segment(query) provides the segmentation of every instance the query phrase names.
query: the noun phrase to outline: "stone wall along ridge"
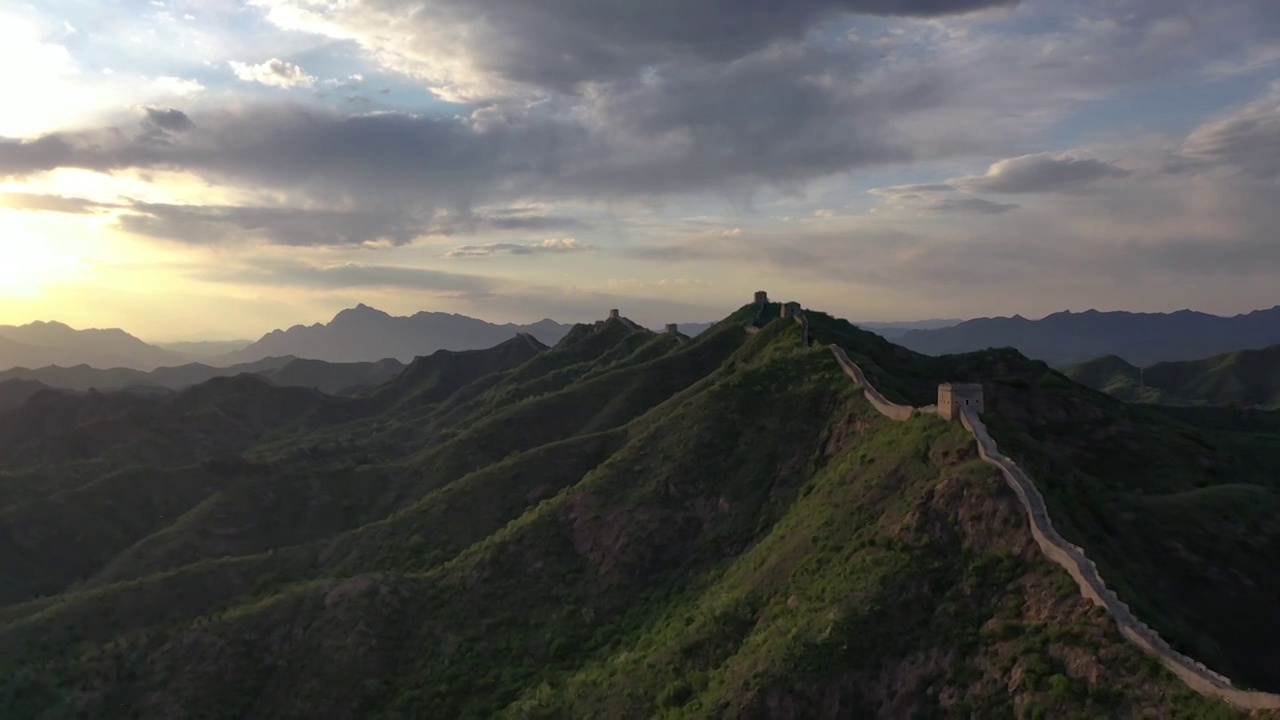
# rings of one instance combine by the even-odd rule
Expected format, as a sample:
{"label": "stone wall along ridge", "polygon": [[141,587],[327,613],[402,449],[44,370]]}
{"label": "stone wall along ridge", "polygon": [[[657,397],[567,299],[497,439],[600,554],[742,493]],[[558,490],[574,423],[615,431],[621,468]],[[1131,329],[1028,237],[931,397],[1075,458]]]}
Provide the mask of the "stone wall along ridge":
{"label": "stone wall along ridge", "polygon": [[[1069,542],[1054,529],[1043,497],[1032,479],[1012,460],[1000,453],[996,443],[973,408],[963,408],[960,415],[961,424],[974,436],[981,458],[998,468],[1026,511],[1033,539],[1047,558],[1067,571],[1078,585],[1083,596],[1103,607],[1111,615],[1124,637],[1160,662],[1193,690],[1205,695],[1218,698],[1245,710],[1280,709],[1280,695],[1236,688],[1229,679],[1174,649],[1152,628],[1135,616],[1129,607],[1104,582],[1095,565],[1080,547]],[[868,401],[884,416],[902,422],[916,414],[936,412],[936,406],[917,408],[891,403],[867,382],[864,374],[839,346],[832,344],[830,348],[843,370],[863,391]]]}
{"label": "stone wall along ridge", "polygon": [[844,350],[837,345],[833,344],[829,346],[843,370],[854,382],[856,386],[862,389],[865,397],[880,413],[896,421],[905,421],[918,412],[915,407],[895,404],[889,401],[867,381],[863,371],[849,359]]}

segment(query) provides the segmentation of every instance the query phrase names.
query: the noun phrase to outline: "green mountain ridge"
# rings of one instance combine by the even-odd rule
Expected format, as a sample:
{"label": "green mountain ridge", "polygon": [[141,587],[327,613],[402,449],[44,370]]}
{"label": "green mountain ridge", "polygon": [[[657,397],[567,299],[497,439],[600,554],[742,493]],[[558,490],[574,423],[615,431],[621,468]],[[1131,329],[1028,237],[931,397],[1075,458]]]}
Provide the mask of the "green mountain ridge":
{"label": "green mountain ridge", "polygon": [[1264,434],[1128,407],[1009,350],[930,359],[818,312],[805,312],[814,343],[805,346],[793,322],[764,321],[758,334],[742,332],[759,310],[752,304],[692,339],[649,332],[619,320],[577,326],[552,349],[515,339],[489,350],[422,357],[395,379],[346,400],[236,377],[207,383],[172,398],[42,393],[0,418],[0,533],[15,548],[0,558],[0,716],[11,717],[925,717],[1238,716],[1229,706],[1196,695],[1130,644],[1034,546],[1020,505],[959,424],[925,415],[897,424],[877,413],[844,374],[826,344],[838,344],[890,401],[925,406],[946,380],[984,382],[990,431],[1035,476],[1061,533],[1086,548],[1120,596],[1176,646],[1243,684],[1276,690],[1276,579],[1269,565],[1280,532],[1265,509],[1280,504],[1270,472],[1280,451]]}
{"label": "green mountain ridge", "polygon": [[1238,351],[1199,360],[1159,363],[1142,369],[1114,356],[1106,356],[1063,369],[1066,375],[1076,381],[1129,402],[1178,406],[1209,405],[1251,407],[1267,410],[1280,410],[1280,344],[1261,349]]}
{"label": "green mountain ridge", "polygon": [[398,375],[406,367],[397,360],[389,359],[373,362],[334,363],[287,356],[263,358],[252,362],[222,367],[199,363],[157,368],[149,372],[122,367],[99,369],[84,364],[68,367],[53,365],[38,368],[14,367],[0,372],[0,386],[15,380],[40,382],[51,387],[80,391],[96,390],[105,392],[119,390],[150,391],[162,394],[164,390],[180,391],[218,377],[229,377],[241,374],[253,374],[279,385],[314,388],[330,394],[349,395],[367,387],[380,384]]}

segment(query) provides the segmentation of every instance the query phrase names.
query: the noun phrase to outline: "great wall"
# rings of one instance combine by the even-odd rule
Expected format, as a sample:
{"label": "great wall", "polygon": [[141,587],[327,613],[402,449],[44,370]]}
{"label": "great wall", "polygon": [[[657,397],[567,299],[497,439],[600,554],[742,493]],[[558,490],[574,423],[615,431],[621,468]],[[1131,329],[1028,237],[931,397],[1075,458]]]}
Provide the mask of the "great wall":
{"label": "great wall", "polygon": [[[1280,695],[1236,688],[1229,679],[1174,649],[1152,628],[1138,618],[1105,582],[1082,548],[1069,542],[1056,531],[1048,514],[1044,499],[1034,481],[1009,458],[1001,453],[980,417],[983,407],[980,385],[945,384],[939,388],[939,404],[920,407],[893,404],[867,381],[865,374],[837,344],[830,344],[829,348],[842,369],[863,392],[864,397],[881,414],[895,421],[906,421],[917,415],[940,415],[949,420],[958,420],[975,439],[981,459],[997,467],[1025,510],[1033,538],[1046,558],[1065,569],[1077,584],[1082,595],[1108,612],[1125,638],[1161,663],[1190,688],[1204,695],[1218,698],[1244,710],[1280,710]],[[808,321],[797,302],[782,305],[781,317],[792,317],[801,324],[804,344],[810,343]],[[766,292],[760,291],[755,294],[756,313],[746,329],[751,333],[758,333],[769,303]],[[975,402],[960,405],[961,398]]]}

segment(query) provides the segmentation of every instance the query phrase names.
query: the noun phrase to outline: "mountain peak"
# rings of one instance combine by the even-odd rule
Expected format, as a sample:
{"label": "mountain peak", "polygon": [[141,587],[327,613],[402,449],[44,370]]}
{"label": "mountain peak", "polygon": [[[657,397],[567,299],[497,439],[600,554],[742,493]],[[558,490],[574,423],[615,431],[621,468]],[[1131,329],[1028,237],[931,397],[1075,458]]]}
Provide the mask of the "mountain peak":
{"label": "mountain peak", "polygon": [[388,313],[361,303],[353,308],[344,309],[335,315],[331,323],[335,323],[344,320],[363,320],[389,318],[392,317]]}
{"label": "mountain peak", "polygon": [[410,363],[416,357],[429,355],[439,350],[462,351],[488,348],[514,337],[519,332],[528,332],[540,342],[549,345],[561,340],[570,328],[548,320],[529,325],[497,324],[455,313],[422,311],[406,316],[394,315],[360,303],[336,314],[331,322],[268,332],[258,341],[240,350],[218,357],[218,364],[225,365],[251,362],[263,357],[284,355],[342,363],[357,362],[374,362],[388,358]]}

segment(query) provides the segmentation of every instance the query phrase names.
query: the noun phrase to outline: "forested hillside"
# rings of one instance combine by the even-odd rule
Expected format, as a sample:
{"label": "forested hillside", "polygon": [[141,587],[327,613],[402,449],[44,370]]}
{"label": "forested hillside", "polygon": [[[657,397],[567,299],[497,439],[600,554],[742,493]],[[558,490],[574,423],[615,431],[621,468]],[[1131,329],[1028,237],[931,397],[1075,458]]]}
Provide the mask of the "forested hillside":
{"label": "forested hillside", "polygon": [[1238,717],[1235,709],[1198,696],[1123,639],[1115,627],[1033,543],[1020,505],[960,426],[929,415],[894,424],[876,412],[844,375],[826,344],[840,344],[890,400],[923,405],[945,379],[984,383],[991,433],[1038,478],[1062,534],[1085,547],[1124,599],[1178,647],[1246,686],[1280,690],[1280,577],[1273,565],[1280,535],[1274,434],[1129,407],[1009,350],[931,359],[811,310],[812,345],[805,346],[794,322],[776,320],[748,335],[751,305],[695,337],[651,333],[623,320],[576,326],[553,348],[522,334],[489,350],[438,353],[416,360],[397,377],[351,398],[273,385],[255,377],[220,378],[165,397],[37,389],[0,420],[0,717],[62,718],[1063,717]]}
{"label": "forested hillside", "polygon": [[1114,356],[1106,356],[1067,368],[1064,372],[1072,379],[1126,401],[1177,406],[1194,405],[1212,405],[1280,410],[1280,344],[1257,350],[1245,350],[1198,360],[1179,362],[1163,362],[1141,369]]}

